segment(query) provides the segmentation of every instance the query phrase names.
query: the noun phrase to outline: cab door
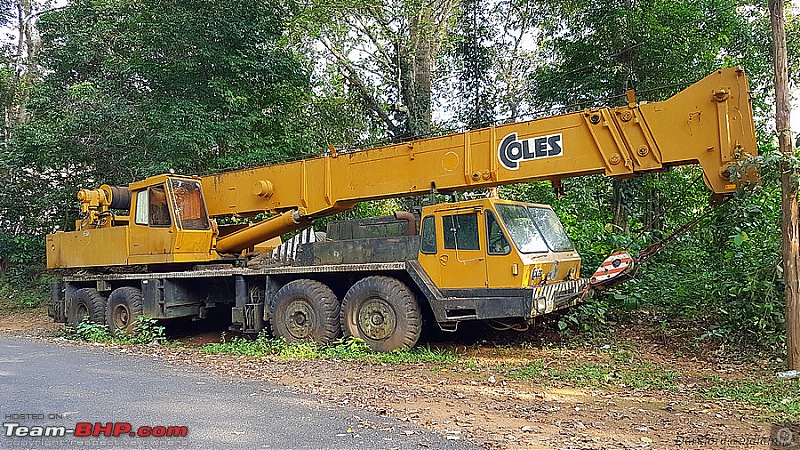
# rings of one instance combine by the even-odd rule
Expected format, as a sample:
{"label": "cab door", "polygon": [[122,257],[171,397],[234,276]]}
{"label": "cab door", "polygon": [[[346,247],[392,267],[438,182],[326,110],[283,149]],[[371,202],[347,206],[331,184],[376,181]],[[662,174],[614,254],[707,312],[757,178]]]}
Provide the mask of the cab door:
{"label": "cab door", "polygon": [[495,288],[518,288],[526,285],[531,281],[525,278],[524,268],[518,254],[514,251],[509,239],[501,225],[495,213],[488,209],[484,212],[487,248],[486,266],[488,287]]}
{"label": "cab door", "polygon": [[439,245],[439,278],[438,287],[445,289],[474,288],[483,288],[488,286],[486,266],[485,240],[480,238],[485,234],[482,208],[470,208],[463,210],[447,211],[439,216],[437,223],[441,231],[441,241]]}
{"label": "cab door", "polygon": [[165,184],[159,184],[137,192],[134,199],[134,219],[130,226],[129,245],[129,264],[138,264],[171,262],[175,245],[176,225],[171,212],[169,197]]}
{"label": "cab door", "polygon": [[442,242],[441,225],[436,224],[437,216],[430,214],[423,217],[420,226],[420,248],[418,254],[417,259],[424,271],[437,286],[440,286],[440,275],[439,250],[438,243]]}

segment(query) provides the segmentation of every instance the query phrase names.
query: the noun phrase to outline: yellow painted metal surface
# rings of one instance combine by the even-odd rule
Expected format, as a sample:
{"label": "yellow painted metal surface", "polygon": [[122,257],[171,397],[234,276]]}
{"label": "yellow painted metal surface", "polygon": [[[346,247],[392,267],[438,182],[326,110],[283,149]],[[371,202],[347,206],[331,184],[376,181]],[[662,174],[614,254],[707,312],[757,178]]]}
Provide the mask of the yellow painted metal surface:
{"label": "yellow painted metal surface", "polygon": [[[152,186],[165,183],[170,176],[171,175],[165,174],[159,174],[136,182],[130,183],[128,187],[133,192],[137,192]],[[183,177],[186,178],[196,178],[194,177]]]}
{"label": "yellow painted metal surface", "polygon": [[175,243],[175,238],[177,231],[175,226],[165,227],[157,227],[145,225],[132,224],[130,227],[130,240],[128,250],[132,264],[139,264],[161,262],[169,262]]}
{"label": "yellow painted metal surface", "polygon": [[[198,178],[160,175],[130,184],[131,208],[129,225],[114,226],[107,211],[111,202],[107,188],[82,192],[80,199],[86,218],[79,223],[79,231],[48,235],[48,267],[76,267],[209,261],[218,258],[217,251],[237,253],[312,220],[352,208],[359,201],[426,193],[433,187],[441,191],[478,188],[599,173],[622,177],[681,164],[700,163],[708,186],[717,194],[731,193],[735,187],[729,180],[729,166],[757,153],[747,77],[741,68],[720,70],[666,101],[613,108],[596,108],[575,113],[398,144],[353,153],[335,152],[330,156]],[[538,271],[548,272],[554,259],[562,259],[556,276],[564,277],[570,268],[580,269],[567,255],[548,255],[548,262],[532,256],[488,255],[485,250],[442,248],[441,254],[419,256],[424,267],[446,287],[520,286],[536,282]],[[276,213],[272,219],[242,231],[218,238],[211,217],[231,215],[252,216],[262,212]],[[151,212],[136,211],[146,201],[168,205],[155,225]],[[175,182],[186,188],[199,181],[204,195],[197,188],[177,205]],[[486,220],[481,212],[475,226],[481,230],[481,248],[486,248]],[[426,210],[437,216],[440,235],[445,210]],[[478,202],[473,207],[492,209],[491,203]]]}
{"label": "yellow painted metal surface", "polygon": [[64,268],[118,265],[128,264],[127,255],[128,227],[115,227],[101,228],[51,234],[46,237],[47,254],[47,268]]}
{"label": "yellow painted metal surface", "polygon": [[[485,228],[483,226],[483,210],[487,205],[487,201],[476,200],[449,204],[441,204],[423,209],[423,215],[433,214],[436,218],[437,236],[437,256],[436,260],[438,277],[436,282],[438,287],[442,289],[453,288],[482,288],[487,287],[487,270]],[[452,227],[451,219],[458,218],[470,218],[475,216],[478,235],[478,245],[459,249],[459,243],[448,248],[445,236],[446,229]],[[427,272],[427,267],[423,267]]]}
{"label": "yellow painted metal surface", "polygon": [[303,217],[300,213],[293,211],[287,212],[263,221],[253,226],[237,231],[218,240],[216,248],[217,252],[233,252],[252,247],[260,243],[265,241],[264,236],[277,237],[295,230],[309,226],[310,222],[302,218]]}
{"label": "yellow painted metal surface", "polygon": [[189,263],[211,261],[218,259],[220,255],[207,249],[211,239],[210,233],[204,233],[181,231],[185,244],[180,248],[172,250],[167,246],[172,245],[175,234],[168,229],[148,230],[144,227],[134,225],[81,230],[47,235],[47,267],[51,269],[146,264],[175,263]]}
{"label": "yellow painted metal surface", "polygon": [[710,187],[715,193],[730,193],[734,190],[725,171],[731,163],[757,153],[748,81],[743,69],[732,68],[715,72],[667,101],[613,108],[599,108],[527,122],[510,124],[361,151],[203,177],[202,181],[210,216],[233,214],[247,215],[304,208],[311,217],[320,217],[349,207],[359,201],[429,192],[432,182],[440,190],[469,189],[598,173],[614,176],[624,176],[681,164],[700,163]]}
{"label": "yellow painted metal surface", "polygon": [[277,237],[264,242],[257,244],[253,247],[254,251],[260,253],[266,253],[271,251],[280,246],[283,242],[280,237]]}
{"label": "yellow painted metal surface", "polygon": [[[86,218],[77,222],[78,231],[56,233],[48,236],[47,268],[65,268],[174,263],[190,263],[216,260],[220,257],[212,248],[216,231],[207,220],[199,191],[191,200],[178,203],[174,184],[184,182],[198,182],[190,177],[175,177],[160,175],[129,185],[132,192],[129,216],[112,216],[108,210],[111,198],[106,185],[94,191],[82,190],[79,196]],[[191,229],[191,224],[196,228],[198,221],[204,225],[202,229]],[[154,207],[155,202],[161,202],[159,208]]]}
{"label": "yellow painted metal surface", "polygon": [[[208,261],[217,258],[217,254],[211,251],[211,244],[213,237],[213,228],[209,225],[202,229],[186,229],[181,220],[187,221],[179,212],[173,185],[183,181],[192,183],[193,179],[162,176],[150,177],[146,182],[135,183],[130,186],[133,194],[131,206],[133,221],[130,225],[128,252],[130,264],[149,264],[175,262]],[[197,216],[206,216],[201,205],[181,205],[183,210],[194,209]]]}
{"label": "yellow painted metal surface", "polygon": [[[580,275],[581,258],[576,251],[557,252],[549,251],[534,253],[522,253],[511,238],[506,226],[501,220],[496,220],[508,242],[507,248],[495,247],[489,238],[489,214],[499,219],[496,204],[531,206],[550,209],[548,205],[539,205],[489,198],[453,203],[446,203],[424,207],[422,213],[424,227],[425,217],[434,217],[436,229],[436,253],[425,253],[421,247],[418,257],[421,266],[440,289],[481,288],[516,288],[540,284],[558,261],[558,266],[553,277],[546,282],[560,281],[569,278],[570,269],[574,269],[570,279],[577,279]],[[447,249],[447,240],[445,236],[447,229],[453,227],[450,217],[475,216],[478,236],[478,245],[465,249],[459,249],[458,244]]]}

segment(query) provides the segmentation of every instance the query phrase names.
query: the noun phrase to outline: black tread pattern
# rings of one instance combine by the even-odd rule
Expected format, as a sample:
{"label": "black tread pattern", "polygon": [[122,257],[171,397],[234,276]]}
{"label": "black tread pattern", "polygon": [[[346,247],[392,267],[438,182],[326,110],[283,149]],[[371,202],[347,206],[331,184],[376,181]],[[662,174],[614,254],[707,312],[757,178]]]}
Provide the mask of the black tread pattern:
{"label": "black tread pattern", "polygon": [[106,322],[112,335],[118,331],[113,326],[112,313],[116,306],[120,304],[127,304],[130,314],[131,319],[127,327],[123,331],[128,334],[133,334],[135,331],[137,318],[143,314],[143,297],[140,289],[128,286],[123,286],[114,290],[109,297],[105,312]]}
{"label": "black tread pattern", "polygon": [[279,321],[277,317],[284,317],[285,315],[282,309],[287,307],[291,301],[298,299],[305,300],[312,308],[317,317],[317,321],[312,332],[314,342],[325,344],[333,342],[342,336],[340,321],[340,302],[332,290],[326,285],[318,281],[309,279],[298,279],[288,283],[279,289],[271,303],[270,328],[273,337],[283,338],[288,342],[301,342],[290,334],[285,324]]}
{"label": "black tread pattern", "polygon": [[[386,352],[413,347],[419,339],[423,324],[422,312],[413,292],[406,284],[396,278],[385,276],[369,276],[358,281],[347,292],[342,303],[341,312],[341,325],[345,336],[350,336],[362,339],[375,351]],[[397,327],[394,334],[386,339],[377,341],[368,338],[362,335],[355,321],[362,303],[366,300],[375,297],[381,297],[394,309],[397,320]]]}
{"label": "black tread pattern", "polygon": [[107,300],[95,288],[81,288],[76,291],[70,309],[68,316],[68,323],[72,326],[77,326],[81,322],[81,318],[77,317],[78,307],[81,304],[85,305],[88,312],[88,321],[99,324],[105,324],[106,315],[105,314]]}

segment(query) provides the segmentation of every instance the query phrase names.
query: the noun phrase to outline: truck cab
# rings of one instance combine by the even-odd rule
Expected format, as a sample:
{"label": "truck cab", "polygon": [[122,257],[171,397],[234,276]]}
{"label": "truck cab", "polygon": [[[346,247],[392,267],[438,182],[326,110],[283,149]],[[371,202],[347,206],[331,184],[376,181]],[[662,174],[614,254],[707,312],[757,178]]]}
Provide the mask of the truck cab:
{"label": "truck cab", "polygon": [[47,268],[68,268],[102,266],[137,265],[172,263],[195,263],[215,260],[219,258],[212,246],[217,233],[213,221],[208,215],[198,177],[168,175],[164,174],[151,177],[124,187],[111,187],[106,185],[94,190],[81,190],[78,195],[84,217],[76,222],[76,231],[54,233],[47,236]]}
{"label": "truck cab", "polygon": [[132,201],[130,208],[133,217],[130,224],[128,251],[129,264],[175,263],[209,260],[219,257],[212,251],[212,243],[214,236],[214,228],[207,212],[199,179],[191,177],[180,177],[160,175],[129,185]]}
{"label": "truck cab", "polygon": [[486,288],[519,288],[579,278],[581,258],[575,250],[559,220],[550,206],[537,204],[516,202],[494,198],[486,198],[456,203],[445,203],[423,208],[421,221],[420,244],[418,259],[421,265],[440,289]]}

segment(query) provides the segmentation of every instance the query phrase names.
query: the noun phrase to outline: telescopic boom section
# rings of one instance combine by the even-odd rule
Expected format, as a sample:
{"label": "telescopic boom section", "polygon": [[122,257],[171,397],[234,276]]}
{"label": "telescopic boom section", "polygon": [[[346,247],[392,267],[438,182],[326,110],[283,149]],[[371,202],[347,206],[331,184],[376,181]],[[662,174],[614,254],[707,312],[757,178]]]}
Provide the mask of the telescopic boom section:
{"label": "telescopic boom section", "polygon": [[624,177],[683,164],[701,164],[707,186],[716,194],[728,194],[734,191],[738,182],[731,182],[731,166],[757,153],[748,80],[742,67],[719,70],[665,101],[637,104],[631,91],[628,96],[628,105],[615,108],[598,108],[526,122],[509,124],[349,153],[345,153],[204,177],[202,183],[210,216],[251,215],[263,212],[282,213],[255,226],[220,238],[216,250],[223,252],[239,251],[293,229],[307,226],[307,221],[348,209],[361,201],[428,193],[433,188],[445,192],[601,173],[613,177]]}

